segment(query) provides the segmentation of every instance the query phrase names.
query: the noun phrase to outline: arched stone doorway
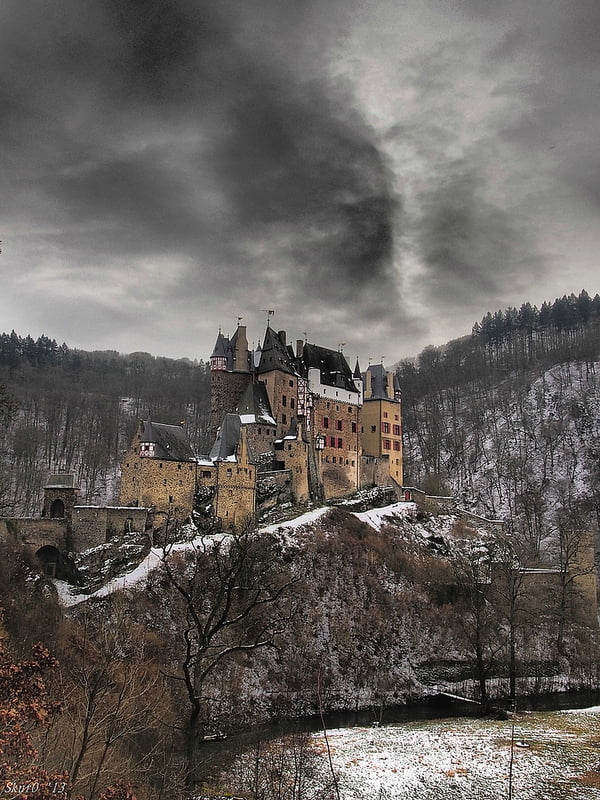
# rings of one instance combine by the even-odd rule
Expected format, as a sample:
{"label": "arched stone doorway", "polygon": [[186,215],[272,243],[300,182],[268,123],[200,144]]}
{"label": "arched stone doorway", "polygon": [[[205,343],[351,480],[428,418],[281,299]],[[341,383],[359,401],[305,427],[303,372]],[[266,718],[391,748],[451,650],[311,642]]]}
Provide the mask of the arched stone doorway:
{"label": "arched stone doorway", "polygon": [[65,505],[62,499],[57,498],[52,502],[50,510],[50,517],[63,519],[65,516]]}
{"label": "arched stone doorway", "polygon": [[53,578],[60,577],[62,562],[60,553],[56,547],[49,545],[45,545],[36,552],[36,556],[41,564],[45,575]]}

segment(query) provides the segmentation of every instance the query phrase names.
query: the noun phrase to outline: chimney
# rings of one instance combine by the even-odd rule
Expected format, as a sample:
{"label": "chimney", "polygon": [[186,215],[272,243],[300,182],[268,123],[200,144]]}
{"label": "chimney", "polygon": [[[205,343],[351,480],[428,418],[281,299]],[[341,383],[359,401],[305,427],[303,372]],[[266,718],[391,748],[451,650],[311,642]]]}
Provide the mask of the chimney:
{"label": "chimney", "polygon": [[283,330],[282,330],[278,332],[278,337],[279,335],[280,340],[285,347],[286,343],[286,332]]}
{"label": "chimney", "polygon": [[301,359],[303,352],[304,343],[302,339],[297,339],[296,346],[296,356]]}

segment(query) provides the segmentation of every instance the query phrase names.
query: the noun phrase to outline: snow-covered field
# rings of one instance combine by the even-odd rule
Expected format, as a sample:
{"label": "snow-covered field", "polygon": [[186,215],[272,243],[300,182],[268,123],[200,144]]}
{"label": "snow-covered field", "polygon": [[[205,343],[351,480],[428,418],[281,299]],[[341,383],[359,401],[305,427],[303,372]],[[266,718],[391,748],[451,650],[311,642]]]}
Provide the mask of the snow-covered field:
{"label": "snow-covered field", "polygon": [[[509,797],[509,780],[512,722],[462,718],[453,718],[388,725],[378,728],[352,728],[327,731],[342,800],[497,800]],[[513,800],[600,800],[600,771],[596,770],[600,760],[600,708],[574,711],[534,713],[516,717],[514,732],[512,795]],[[325,742],[322,734],[316,736],[325,756]]]}

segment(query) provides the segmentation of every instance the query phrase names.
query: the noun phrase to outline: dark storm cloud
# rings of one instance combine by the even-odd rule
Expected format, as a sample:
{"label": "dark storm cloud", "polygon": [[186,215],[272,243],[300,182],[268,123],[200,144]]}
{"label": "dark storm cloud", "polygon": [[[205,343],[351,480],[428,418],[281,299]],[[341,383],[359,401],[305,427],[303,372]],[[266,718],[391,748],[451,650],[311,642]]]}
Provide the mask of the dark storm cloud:
{"label": "dark storm cloud", "polygon": [[519,279],[527,258],[532,258],[523,241],[523,234],[510,214],[486,200],[482,178],[471,171],[467,163],[454,164],[445,179],[423,198],[423,216],[420,227],[420,239],[422,255],[428,269],[426,280],[435,295],[444,303],[465,305],[480,302],[494,302],[504,294],[507,284]]}
{"label": "dark storm cloud", "polygon": [[[255,7],[265,14],[268,36],[242,3],[181,0],[78,2],[73,4],[13,6],[4,38],[3,70],[7,116],[2,127],[5,147],[14,153],[14,171],[5,177],[40,208],[49,209],[55,230],[44,235],[90,274],[102,274],[108,260],[131,256],[181,256],[189,266],[167,290],[173,302],[197,290],[207,297],[243,280],[245,302],[264,305],[262,275],[277,268],[279,281],[311,302],[322,303],[326,293],[336,288],[340,300],[363,290],[367,311],[388,305],[393,294],[392,247],[398,205],[390,190],[390,177],[373,132],[351,107],[352,99],[343,88],[325,80],[314,64],[304,72],[301,56],[288,50],[295,37],[289,14],[304,22],[311,3],[291,5],[282,13],[281,4],[262,2]],[[370,288],[374,279],[387,284],[380,298]]]}

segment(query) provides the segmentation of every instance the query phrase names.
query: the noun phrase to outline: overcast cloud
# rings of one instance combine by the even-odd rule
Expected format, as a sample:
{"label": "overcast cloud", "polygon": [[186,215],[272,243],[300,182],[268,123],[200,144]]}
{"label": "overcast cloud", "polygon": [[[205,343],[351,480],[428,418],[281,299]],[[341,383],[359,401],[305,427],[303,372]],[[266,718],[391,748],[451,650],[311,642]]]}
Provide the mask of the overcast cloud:
{"label": "overcast cloud", "polygon": [[600,203],[600,4],[594,0],[407,0],[136,0],[4,0],[0,7],[0,211],[1,329],[36,336],[43,333],[75,347],[207,359],[219,329],[232,334],[239,316],[256,343],[263,335],[267,309],[275,309],[274,326],[334,349],[342,342],[349,358],[397,360],[466,333],[487,311],[586,290],[600,292],[597,258]]}

